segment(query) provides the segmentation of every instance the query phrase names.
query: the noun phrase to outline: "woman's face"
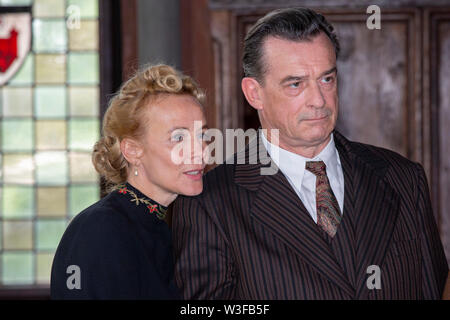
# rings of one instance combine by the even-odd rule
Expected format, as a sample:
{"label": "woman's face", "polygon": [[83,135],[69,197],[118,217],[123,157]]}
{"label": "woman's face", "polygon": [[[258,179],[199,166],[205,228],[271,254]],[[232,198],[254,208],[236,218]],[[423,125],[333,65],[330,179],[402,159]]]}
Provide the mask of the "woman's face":
{"label": "woman's face", "polygon": [[[197,100],[189,95],[182,95],[169,94],[159,97],[154,101],[150,102],[146,112],[146,131],[144,136],[140,141],[142,148],[142,154],[139,160],[138,172],[139,184],[158,201],[167,202],[163,199],[169,199],[173,201],[178,194],[192,196],[201,193],[203,188],[202,177],[205,164],[203,157],[203,152],[206,146],[203,140],[203,133],[207,130],[205,117],[201,106]],[[133,168],[130,175],[134,175]]]}

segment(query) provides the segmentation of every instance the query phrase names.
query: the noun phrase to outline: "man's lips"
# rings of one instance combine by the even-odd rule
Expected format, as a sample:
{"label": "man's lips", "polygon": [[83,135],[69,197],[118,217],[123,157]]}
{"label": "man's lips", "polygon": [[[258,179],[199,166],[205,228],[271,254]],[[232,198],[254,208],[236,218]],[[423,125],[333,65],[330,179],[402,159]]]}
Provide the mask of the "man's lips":
{"label": "man's lips", "polygon": [[327,115],[317,118],[313,118],[303,119],[301,120],[308,121],[316,121],[323,120],[329,117],[327,116],[329,115]]}

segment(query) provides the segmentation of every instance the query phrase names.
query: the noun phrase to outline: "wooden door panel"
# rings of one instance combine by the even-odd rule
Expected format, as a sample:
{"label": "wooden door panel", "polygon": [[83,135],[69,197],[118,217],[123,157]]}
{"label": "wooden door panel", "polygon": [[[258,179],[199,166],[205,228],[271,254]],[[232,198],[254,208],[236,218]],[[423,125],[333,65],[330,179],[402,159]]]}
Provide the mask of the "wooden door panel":
{"label": "wooden door panel", "polygon": [[449,263],[450,263],[450,205],[449,201],[450,197],[450,117],[450,8],[444,9],[438,9],[434,8],[425,10],[425,18],[426,26],[424,36],[426,41],[424,47],[428,49],[424,57],[424,67],[428,74],[425,80],[424,92],[426,93],[425,103],[429,109],[429,122],[427,127],[431,143],[431,188],[433,200],[433,204],[441,236]]}
{"label": "wooden door panel", "polygon": [[339,102],[340,110],[337,128],[350,139],[383,147],[393,150],[412,159],[419,158],[414,151],[421,144],[420,137],[416,134],[415,118],[421,115],[420,100],[415,99],[419,89],[414,77],[418,73],[420,66],[414,59],[419,56],[419,46],[412,35],[419,31],[417,13],[413,9],[409,12],[383,12],[381,30],[369,30],[366,26],[367,15],[346,13],[332,14],[325,14],[331,23],[335,26],[342,48],[338,61],[338,74]]}

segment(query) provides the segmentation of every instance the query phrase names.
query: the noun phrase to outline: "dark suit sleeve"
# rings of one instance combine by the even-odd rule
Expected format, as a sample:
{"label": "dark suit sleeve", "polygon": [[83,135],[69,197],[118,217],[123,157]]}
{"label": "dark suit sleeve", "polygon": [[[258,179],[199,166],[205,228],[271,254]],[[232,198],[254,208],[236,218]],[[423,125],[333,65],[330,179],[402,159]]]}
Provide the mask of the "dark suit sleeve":
{"label": "dark suit sleeve", "polygon": [[180,197],[174,205],[173,222],[172,228],[173,232],[175,256],[176,261],[175,268],[175,279],[179,288],[181,288],[185,299],[233,299],[235,290],[235,281],[231,253],[224,233],[220,228],[218,224],[201,205],[197,199],[186,197]]}
{"label": "dark suit sleeve", "polygon": [[425,299],[441,299],[448,272],[448,265],[440,238],[438,230],[432,210],[428,186],[425,173],[423,167],[417,163],[418,177],[419,181],[417,203],[416,207],[419,214],[421,233],[421,246],[423,263],[422,268],[422,288]]}
{"label": "dark suit sleeve", "polygon": [[[56,253],[52,269],[51,290],[52,299],[138,299],[140,290],[137,254],[133,240],[124,230],[107,220],[101,220],[88,224],[73,226],[64,236]],[[68,288],[67,281],[72,274],[66,272],[69,265],[79,266],[81,281],[81,288]]]}

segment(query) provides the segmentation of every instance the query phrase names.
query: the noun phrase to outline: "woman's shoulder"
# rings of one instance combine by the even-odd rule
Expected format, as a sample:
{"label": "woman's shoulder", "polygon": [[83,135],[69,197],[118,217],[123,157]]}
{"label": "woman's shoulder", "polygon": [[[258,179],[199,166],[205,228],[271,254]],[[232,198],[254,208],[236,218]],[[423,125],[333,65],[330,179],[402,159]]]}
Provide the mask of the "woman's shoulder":
{"label": "woman's shoulder", "polygon": [[109,194],[100,200],[84,210],[74,217],[68,226],[63,236],[63,239],[81,238],[85,241],[82,242],[97,241],[104,241],[110,237],[116,237],[122,235],[130,234],[133,231],[129,231],[131,225],[126,213],[121,210],[120,203],[117,202],[114,194]]}

